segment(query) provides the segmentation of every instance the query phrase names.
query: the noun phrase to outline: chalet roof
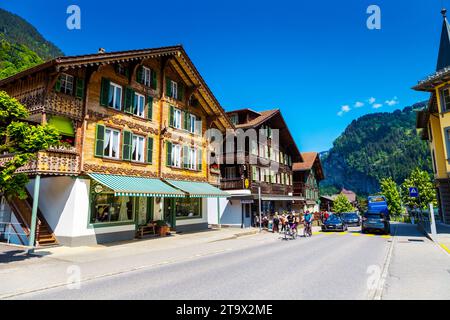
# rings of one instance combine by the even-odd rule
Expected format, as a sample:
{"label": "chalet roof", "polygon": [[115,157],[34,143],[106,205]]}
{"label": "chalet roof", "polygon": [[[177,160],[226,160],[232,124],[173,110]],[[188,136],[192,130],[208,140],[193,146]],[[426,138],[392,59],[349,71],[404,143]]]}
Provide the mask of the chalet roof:
{"label": "chalet roof", "polygon": [[[280,141],[287,141],[284,145],[286,148],[290,149],[293,163],[303,161],[302,156],[295,142],[279,109],[272,109],[274,110],[269,110],[258,112],[259,116],[246,123],[239,124],[235,126],[238,129],[245,129],[256,128],[274,118],[276,119],[277,129],[281,130],[280,131]],[[239,109],[241,110],[227,112],[227,114],[231,114],[238,111],[247,110],[254,112],[256,112],[250,109]]]}
{"label": "chalet roof", "polygon": [[293,171],[306,171],[310,170],[314,167],[319,181],[324,179],[323,169],[322,168],[319,155],[317,152],[303,152],[301,153],[303,160],[303,162],[298,162],[293,164]]}
{"label": "chalet roof", "polygon": [[[262,124],[268,120],[273,116],[278,113],[280,113],[280,109],[273,109],[275,110],[270,110],[259,112],[257,114],[261,115],[260,116],[246,123],[236,125],[236,128],[247,129],[256,127]],[[255,112],[250,109],[247,109],[255,113],[257,112]],[[229,112],[232,113],[234,112]]]}
{"label": "chalet roof", "polygon": [[440,44],[439,48],[437,64],[435,73],[420,81],[419,81],[418,85],[414,86],[413,89],[419,91],[433,91],[436,86],[450,80],[450,26],[447,20],[446,15],[447,11],[446,9],[442,9],[441,13],[443,17],[443,22],[441,32]]}
{"label": "chalet roof", "polygon": [[134,61],[138,62],[148,58],[169,57],[173,57],[176,62],[176,67],[180,72],[184,80],[199,88],[199,91],[211,107],[215,115],[220,115],[220,121],[225,128],[234,128],[234,126],[226,115],[224,110],[210,89],[181,45],[144,49],[122,51],[71,56],[58,57],[18,73],[10,77],[0,80],[0,87],[12,83],[12,82],[44,70],[54,68],[57,72],[64,71],[71,69],[123,62]]}
{"label": "chalet roof", "polygon": [[261,114],[261,113],[249,108],[242,108],[244,109],[239,109],[231,111],[225,112],[229,115],[237,113],[253,113],[255,115],[260,116]]}
{"label": "chalet roof", "polygon": [[354,202],[356,201],[356,196],[355,192],[354,192],[350,190],[346,190],[344,187],[341,191],[341,195],[342,194],[347,197],[348,200],[353,203]]}

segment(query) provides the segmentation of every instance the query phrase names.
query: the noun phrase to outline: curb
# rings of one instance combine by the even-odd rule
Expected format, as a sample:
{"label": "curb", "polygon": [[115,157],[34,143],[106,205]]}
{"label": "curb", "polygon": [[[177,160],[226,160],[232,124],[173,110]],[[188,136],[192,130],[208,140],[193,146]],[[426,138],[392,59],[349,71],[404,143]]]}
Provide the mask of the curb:
{"label": "curb", "polygon": [[433,239],[431,235],[428,232],[422,225],[418,224],[417,223],[417,227],[419,231],[420,231],[430,240],[439,248],[445,252],[446,254],[450,255],[450,250],[446,245],[441,243],[436,240]]}
{"label": "curb", "polygon": [[212,243],[222,241],[237,239],[237,238],[247,236],[254,235],[259,233],[259,230],[251,230],[253,231],[249,231],[240,233],[236,233],[232,235],[227,237],[214,240],[208,242],[208,243]]}

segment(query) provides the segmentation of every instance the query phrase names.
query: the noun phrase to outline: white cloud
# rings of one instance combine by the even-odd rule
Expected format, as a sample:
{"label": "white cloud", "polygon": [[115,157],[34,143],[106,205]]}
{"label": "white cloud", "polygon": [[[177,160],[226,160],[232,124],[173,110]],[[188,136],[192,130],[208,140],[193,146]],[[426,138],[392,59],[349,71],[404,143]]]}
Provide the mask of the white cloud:
{"label": "white cloud", "polygon": [[378,103],[377,104],[373,104],[373,108],[376,109],[380,108],[384,105]]}
{"label": "white cloud", "polygon": [[395,96],[393,99],[385,101],[385,103],[389,106],[393,106],[398,104],[399,102],[397,97]]}
{"label": "white cloud", "polygon": [[341,116],[345,113],[349,112],[351,109],[349,105],[346,105],[342,106],[340,111],[336,114],[339,116]]}
{"label": "white cloud", "polygon": [[370,97],[368,101],[369,103],[370,104],[374,104],[376,100],[376,98],[372,97],[371,98]]}
{"label": "white cloud", "polygon": [[364,103],[359,101],[357,101],[354,106],[355,108],[359,108],[364,106]]}

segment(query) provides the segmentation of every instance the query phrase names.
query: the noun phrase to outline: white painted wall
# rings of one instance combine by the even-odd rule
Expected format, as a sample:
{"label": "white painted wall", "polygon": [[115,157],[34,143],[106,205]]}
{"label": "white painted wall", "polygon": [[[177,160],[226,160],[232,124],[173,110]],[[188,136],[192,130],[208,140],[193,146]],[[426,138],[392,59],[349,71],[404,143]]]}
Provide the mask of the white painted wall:
{"label": "white painted wall", "polygon": [[[46,177],[41,179],[41,185],[39,199],[39,208],[57,237],[59,236],[68,237],[75,237],[124,231],[135,230],[135,225],[127,225],[98,228],[89,227],[89,200],[90,180],[86,179],[67,177]],[[34,189],[34,179],[27,186],[28,191],[33,195]]]}

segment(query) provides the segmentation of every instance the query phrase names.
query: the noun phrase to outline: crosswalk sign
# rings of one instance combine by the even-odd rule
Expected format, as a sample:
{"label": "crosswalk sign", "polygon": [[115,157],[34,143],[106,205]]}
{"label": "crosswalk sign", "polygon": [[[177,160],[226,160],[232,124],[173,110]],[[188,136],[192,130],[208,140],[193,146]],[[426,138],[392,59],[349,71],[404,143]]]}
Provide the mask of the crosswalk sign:
{"label": "crosswalk sign", "polygon": [[417,187],[410,187],[409,190],[409,196],[413,198],[418,198],[419,196],[419,192]]}

